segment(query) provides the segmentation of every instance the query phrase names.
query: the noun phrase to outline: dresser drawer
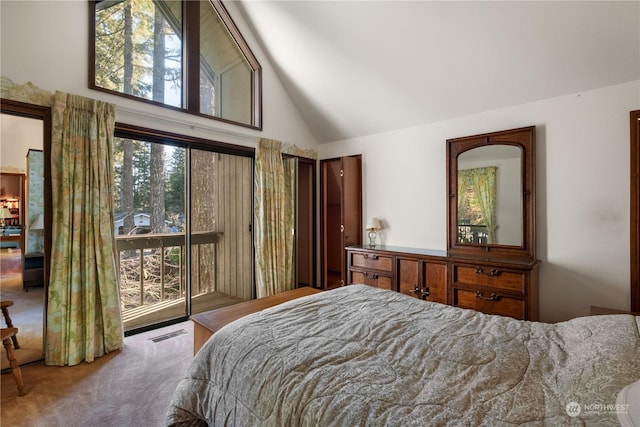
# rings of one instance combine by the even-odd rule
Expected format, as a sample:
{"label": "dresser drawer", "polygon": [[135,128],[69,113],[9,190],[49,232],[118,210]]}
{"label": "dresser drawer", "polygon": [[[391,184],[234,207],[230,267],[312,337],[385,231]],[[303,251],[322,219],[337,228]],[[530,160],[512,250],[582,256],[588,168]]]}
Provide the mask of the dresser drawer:
{"label": "dresser drawer", "polygon": [[453,282],[454,286],[459,284],[464,285],[481,286],[494,288],[504,290],[519,292],[526,295],[526,273],[522,271],[510,271],[497,267],[481,265],[474,266],[460,265],[454,264],[453,269]]}
{"label": "dresser drawer", "polygon": [[538,320],[538,275],[539,261],[534,259],[506,258],[497,256],[489,251],[481,256],[462,256],[443,251],[415,248],[380,246],[376,247],[355,246],[346,248],[347,262],[346,284],[362,284],[398,292],[416,298],[475,310],[477,311],[533,321]]}
{"label": "dresser drawer", "polygon": [[388,275],[381,274],[369,272],[357,271],[350,271],[351,280],[350,281],[351,284],[364,284],[378,288],[383,289],[392,290],[393,288],[392,282],[393,284],[392,276]]}
{"label": "dresser drawer", "polygon": [[407,259],[399,258],[398,261],[397,273],[398,281],[398,291],[406,295],[413,297],[420,297],[416,293],[415,288],[420,289],[420,275],[421,261],[416,259]]}
{"label": "dresser drawer", "polygon": [[376,254],[366,253],[352,252],[351,266],[388,272],[393,272],[393,256],[388,256]]}
{"label": "dresser drawer", "polygon": [[474,291],[459,289],[453,289],[453,305],[458,307],[471,309],[490,314],[494,314],[512,317],[518,319],[525,319],[526,315],[526,304],[524,300],[516,298],[502,296],[498,292],[482,291],[478,290]]}
{"label": "dresser drawer", "polygon": [[442,263],[436,263],[415,259],[398,257],[396,274],[398,279],[398,291],[409,296],[416,297],[429,301],[439,302],[440,303],[447,304],[447,265]]}

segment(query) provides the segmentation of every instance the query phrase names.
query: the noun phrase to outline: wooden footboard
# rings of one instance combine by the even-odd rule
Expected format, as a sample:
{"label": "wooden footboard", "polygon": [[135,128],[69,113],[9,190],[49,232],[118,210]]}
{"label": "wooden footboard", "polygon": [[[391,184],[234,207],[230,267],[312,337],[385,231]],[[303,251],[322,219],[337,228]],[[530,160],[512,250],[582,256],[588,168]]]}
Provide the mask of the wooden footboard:
{"label": "wooden footboard", "polygon": [[191,319],[194,323],[194,355],[215,332],[229,323],[242,317],[291,300],[321,292],[320,290],[309,287],[303,287],[294,290],[263,298],[247,301],[197,314],[191,316]]}
{"label": "wooden footboard", "polygon": [[598,306],[591,306],[590,309],[590,314],[593,315],[619,314],[630,314],[636,316],[640,316],[640,312],[627,311],[623,310],[607,308]]}

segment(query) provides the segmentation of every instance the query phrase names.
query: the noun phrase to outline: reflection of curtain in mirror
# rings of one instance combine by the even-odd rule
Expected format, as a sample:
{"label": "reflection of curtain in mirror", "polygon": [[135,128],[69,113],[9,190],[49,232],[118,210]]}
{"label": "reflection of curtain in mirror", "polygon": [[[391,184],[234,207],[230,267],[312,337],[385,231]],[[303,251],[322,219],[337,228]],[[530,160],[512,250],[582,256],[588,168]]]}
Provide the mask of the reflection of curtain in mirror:
{"label": "reflection of curtain in mirror", "polygon": [[463,197],[459,196],[464,194],[466,186],[471,186],[475,194],[478,207],[482,215],[488,230],[488,238],[487,243],[492,245],[496,240],[496,171],[497,167],[485,167],[481,168],[477,168],[458,171],[458,209],[460,210]]}
{"label": "reflection of curtain in mirror", "polygon": [[[457,191],[458,197],[457,202],[458,215],[459,215],[462,210],[465,198],[463,195],[465,194],[468,184],[469,174],[467,174],[467,170],[459,170],[458,173],[458,193]],[[458,216],[458,223],[460,217]]]}

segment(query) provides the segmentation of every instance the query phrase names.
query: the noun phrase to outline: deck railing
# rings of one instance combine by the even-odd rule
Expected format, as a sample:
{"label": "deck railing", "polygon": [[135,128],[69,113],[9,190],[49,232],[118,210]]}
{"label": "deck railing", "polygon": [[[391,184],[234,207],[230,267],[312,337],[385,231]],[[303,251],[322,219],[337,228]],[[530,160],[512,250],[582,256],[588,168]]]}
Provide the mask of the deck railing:
{"label": "deck railing", "polygon": [[[116,235],[116,246],[119,256],[117,257],[123,312],[147,304],[152,304],[185,297],[185,249],[186,241],[184,233],[150,233],[133,235]],[[191,233],[192,258],[192,295],[216,291],[217,287],[217,244],[223,233],[210,231]]]}
{"label": "deck railing", "polygon": [[458,224],[458,241],[462,243],[469,243],[484,244],[488,243],[488,228],[484,225]]}

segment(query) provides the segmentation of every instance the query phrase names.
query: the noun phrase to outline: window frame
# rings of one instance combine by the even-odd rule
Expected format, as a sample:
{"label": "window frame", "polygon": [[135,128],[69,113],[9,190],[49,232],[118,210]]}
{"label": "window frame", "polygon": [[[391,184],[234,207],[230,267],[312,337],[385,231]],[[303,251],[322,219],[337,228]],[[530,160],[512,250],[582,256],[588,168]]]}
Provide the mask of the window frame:
{"label": "window frame", "polygon": [[[183,34],[182,47],[183,62],[182,66],[183,94],[183,107],[178,107],[105,88],[96,85],[95,48],[95,21],[96,5],[104,0],[88,0],[89,39],[88,76],[88,87],[94,90],[157,106],[164,108],[239,126],[262,131],[262,68],[221,0],[202,0],[196,1],[182,0],[183,14]],[[201,1],[207,1],[218,15],[242,53],[249,66],[253,71],[251,86],[252,107],[250,124],[202,113],[200,111],[200,53],[200,41],[199,8]],[[195,55],[189,52],[198,52]]]}

